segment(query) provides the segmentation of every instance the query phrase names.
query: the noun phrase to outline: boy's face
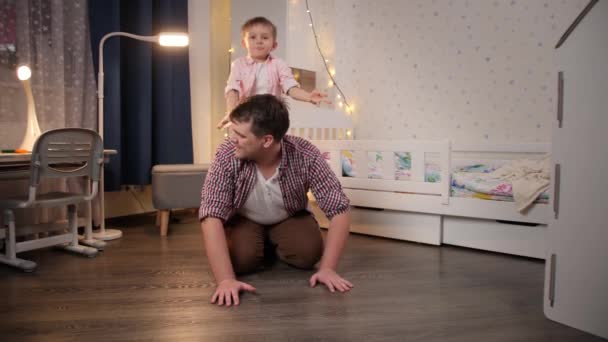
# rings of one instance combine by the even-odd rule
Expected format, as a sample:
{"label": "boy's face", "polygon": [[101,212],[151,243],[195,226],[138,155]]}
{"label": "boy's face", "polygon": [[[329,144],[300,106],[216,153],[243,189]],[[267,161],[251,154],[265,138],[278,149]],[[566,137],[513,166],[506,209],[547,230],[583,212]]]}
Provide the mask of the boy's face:
{"label": "boy's face", "polygon": [[262,61],[266,60],[271,51],[272,51],[277,47],[277,43],[272,34],[272,29],[269,25],[258,24],[250,27],[244,34],[242,41],[243,47],[247,50],[250,57],[257,61]]}

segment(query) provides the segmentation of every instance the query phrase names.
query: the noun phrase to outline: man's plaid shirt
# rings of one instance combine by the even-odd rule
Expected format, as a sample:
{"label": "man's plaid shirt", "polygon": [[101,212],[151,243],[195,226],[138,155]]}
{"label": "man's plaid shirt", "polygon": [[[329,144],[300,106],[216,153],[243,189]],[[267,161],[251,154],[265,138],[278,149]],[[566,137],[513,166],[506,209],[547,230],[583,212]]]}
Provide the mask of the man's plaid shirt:
{"label": "man's plaid shirt", "polygon": [[[307,194],[309,188],[314,195],[321,210],[330,218],[347,210],[349,206],[349,201],[343,191],[337,178],[323,157],[318,148],[306,140],[298,137],[286,135],[281,142],[281,160],[279,166],[279,182],[286,211],[291,215],[307,208],[308,201]],[[201,204],[199,211],[199,219],[202,220],[207,217],[213,217],[218,218],[225,222],[243,206],[255,184],[256,176],[255,163],[249,160],[240,160],[234,156],[235,146],[227,139],[218,149],[207,175],[203,186]]]}

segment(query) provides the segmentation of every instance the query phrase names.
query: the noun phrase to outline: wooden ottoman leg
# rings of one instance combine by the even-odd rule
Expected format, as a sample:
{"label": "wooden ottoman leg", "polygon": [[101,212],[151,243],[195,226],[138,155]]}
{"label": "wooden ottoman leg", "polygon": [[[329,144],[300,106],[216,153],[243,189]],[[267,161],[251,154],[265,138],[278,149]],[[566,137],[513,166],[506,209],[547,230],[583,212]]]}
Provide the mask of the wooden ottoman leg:
{"label": "wooden ottoman leg", "polygon": [[168,231],[168,227],[170,211],[168,210],[160,210],[160,236],[166,236]]}

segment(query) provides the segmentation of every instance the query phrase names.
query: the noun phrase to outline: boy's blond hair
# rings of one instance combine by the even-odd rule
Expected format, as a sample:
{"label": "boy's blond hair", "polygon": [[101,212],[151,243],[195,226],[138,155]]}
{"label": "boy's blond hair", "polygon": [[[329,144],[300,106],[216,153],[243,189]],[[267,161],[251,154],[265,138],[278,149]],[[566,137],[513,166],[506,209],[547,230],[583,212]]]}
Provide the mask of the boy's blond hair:
{"label": "boy's blond hair", "polygon": [[256,25],[263,25],[268,26],[271,28],[273,39],[276,40],[277,36],[277,31],[276,27],[271,21],[264,17],[255,17],[248,20],[242,25],[241,30],[241,36],[244,37],[246,32],[252,27]]}

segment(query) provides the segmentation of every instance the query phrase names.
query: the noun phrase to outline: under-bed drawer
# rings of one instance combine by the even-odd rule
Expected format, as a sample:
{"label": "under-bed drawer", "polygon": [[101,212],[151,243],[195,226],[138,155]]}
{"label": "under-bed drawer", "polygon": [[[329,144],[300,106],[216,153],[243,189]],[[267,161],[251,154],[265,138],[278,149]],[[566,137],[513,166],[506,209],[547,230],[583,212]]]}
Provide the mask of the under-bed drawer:
{"label": "under-bed drawer", "polygon": [[[351,232],[391,238],[435,245],[441,245],[441,215],[436,215],[401,211],[369,209],[354,207],[351,210]],[[329,223],[318,207],[313,202],[312,210],[321,227],[327,228]]]}
{"label": "under-bed drawer", "polygon": [[545,259],[546,255],[546,225],[532,225],[505,223],[490,220],[454,217],[445,216],[443,220],[443,232],[442,243],[510,254],[536,258]]}
{"label": "under-bed drawer", "polygon": [[366,234],[416,242],[437,245],[441,245],[441,216],[439,215],[418,213],[402,211],[365,209],[355,207],[351,209],[352,216],[351,231],[357,233]]}

